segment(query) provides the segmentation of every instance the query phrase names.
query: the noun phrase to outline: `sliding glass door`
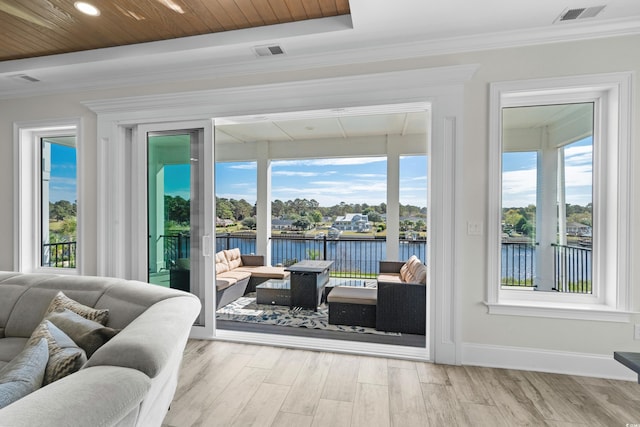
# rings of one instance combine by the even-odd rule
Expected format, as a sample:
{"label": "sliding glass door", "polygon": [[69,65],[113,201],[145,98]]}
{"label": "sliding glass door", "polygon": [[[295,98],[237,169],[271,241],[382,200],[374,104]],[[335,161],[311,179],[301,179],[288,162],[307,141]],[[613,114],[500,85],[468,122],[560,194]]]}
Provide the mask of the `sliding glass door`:
{"label": "sliding glass door", "polygon": [[[145,146],[147,163],[146,184],[146,240],[147,266],[146,279],[149,283],[181,290],[192,293],[200,297],[204,311],[208,293],[206,283],[213,283],[211,263],[206,261],[211,253],[212,214],[212,198],[206,188],[210,186],[206,176],[212,172],[204,170],[205,143],[205,128],[172,129],[166,124],[161,128],[152,126],[140,128],[146,136]],[[196,322],[202,325],[207,323],[204,314]]]}

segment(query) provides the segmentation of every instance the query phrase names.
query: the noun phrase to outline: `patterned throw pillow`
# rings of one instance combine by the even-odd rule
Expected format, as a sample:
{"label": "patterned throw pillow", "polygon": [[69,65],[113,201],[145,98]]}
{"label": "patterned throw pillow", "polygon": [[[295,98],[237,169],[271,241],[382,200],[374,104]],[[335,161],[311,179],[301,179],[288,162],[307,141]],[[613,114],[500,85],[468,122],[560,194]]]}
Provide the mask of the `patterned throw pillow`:
{"label": "patterned throw pillow", "polygon": [[50,304],[46,311],[45,316],[52,312],[61,312],[68,309],[78,314],[86,319],[97,322],[103,325],[107,324],[109,313],[109,309],[96,309],[82,304],[68,297],[62,292],[58,292]]}
{"label": "patterned throw pillow", "polygon": [[63,332],[48,320],[43,320],[43,322],[35,329],[27,343],[27,346],[35,345],[42,338],[46,339],[48,345],[49,357],[44,376],[44,385],[51,383],[72,373],[78,371],[87,360],[85,352],[80,348]]}
{"label": "patterned throw pillow", "polygon": [[400,270],[400,276],[402,281],[408,283],[416,283],[416,279],[413,274],[413,269],[416,262],[420,263],[419,259],[413,254],[402,266]]}
{"label": "patterned throw pillow", "polygon": [[42,386],[45,370],[49,355],[47,341],[42,337],[32,345],[26,346],[22,351],[0,370],[0,409],[10,404],[36,390]]}
{"label": "patterned throw pillow", "polygon": [[50,321],[72,339],[78,346],[84,350],[88,358],[100,347],[119,332],[118,330],[104,326],[97,322],[87,319],[68,309],[61,312],[53,312],[47,315],[45,319]]}

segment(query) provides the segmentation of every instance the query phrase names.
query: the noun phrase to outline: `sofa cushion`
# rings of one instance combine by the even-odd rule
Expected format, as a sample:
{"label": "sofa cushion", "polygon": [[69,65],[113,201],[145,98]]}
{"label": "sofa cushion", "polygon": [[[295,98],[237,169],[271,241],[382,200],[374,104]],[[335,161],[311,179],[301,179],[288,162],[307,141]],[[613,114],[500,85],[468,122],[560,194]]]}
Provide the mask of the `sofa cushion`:
{"label": "sofa cushion", "polygon": [[240,271],[249,273],[252,277],[267,278],[280,279],[284,279],[290,276],[289,272],[284,270],[284,267],[258,266],[243,266],[238,268],[234,271]]}
{"label": "sofa cushion", "polygon": [[417,257],[418,256],[412,255],[408,260],[400,269],[400,276],[403,282],[410,283],[426,283],[426,268]]}
{"label": "sofa cushion", "polygon": [[104,326],[97,322],[87,319],[68,309],[61,312],[53,312],[47,315],[46,319],[50,321],[72,339],[78,346],[84,350],[88,358],[102,345],[120,331],[118,330]]}
{"label": "sofa cushion", "polygon": [[327,296],[327,303],[341,303],[365,305],[376,305],[377,301],[377,289],[373,288],[361,287],[339,286],[333,288]]}
{"label": "sofa cushion", "polygon": [[48,320],[44,320],[36,329],[27,343],[27,347],[33,345],[42,338],[46,339],[48,345],[49,357],[44,376],[44,385],[48,384],[79,370],[87,360],[85,352],[80,348],[63,332]]}
{"label": "sofa cushion", "polygon": [[403,282],[399,273],[382,273],[377,276],[377,280],[378,282],[391,283],[401,283]]}
{"label": "sofa cushion", "polygon": [[109,313],[109,309],[103,309],[101,310],[86,306],[68,297],[62,292],[58,292],[58,293],[51,302],[45,313],[61,312],[68,309],[89,320],[97,322],[103,325],[107,324]]}
{"label": "sofa cushion", "polygon": [[49,356],[48,347],[46,339],[41,338],[32,345],[26,347],[10,362],[0,369],[0,409],[14,402],[41,387],[43,382],[45,370]]}
{"label": "sofa cushion", "polygon": [[238,281],[237,279],[230,277],[226,278],[222,277],[222,278],[218,277],[216,280],[216,289],[217,291],[221,291],[230,287],[236,284]]}
{"label": "sofa cushion", "polygon": [[223,251],[227,261],[229,268],[229,270],[233,270],[237,268],[242,266],[242,260],[240,250],[239,248],[235,248]]}
{"label": "sofa cushion", "polygon": [[9,362],[21,352],[24,348],[28,339],[23,337],[8,337],[0,339],[0,361],[5,362]]}
{"label": "sofa cushion", "polygon": [[225,257],[224,251],[220,251],[215,254],[215,262],[216,274],[220,274],[229,271],[229,267],[226,256]]}

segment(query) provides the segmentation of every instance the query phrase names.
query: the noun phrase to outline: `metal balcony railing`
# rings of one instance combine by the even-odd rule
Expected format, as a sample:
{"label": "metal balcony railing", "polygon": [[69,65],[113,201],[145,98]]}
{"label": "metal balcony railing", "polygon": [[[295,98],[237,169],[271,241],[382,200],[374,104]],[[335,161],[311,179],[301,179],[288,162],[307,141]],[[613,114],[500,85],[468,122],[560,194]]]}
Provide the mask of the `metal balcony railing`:
{"label": "metal balcony railing", "polygon": [[[553,285],[552,290],[565,293],[592,294],[592,247],[553,244]],[[502,242],[502,278],[501,282],[503,286],[516,287],[536,287],[535,279],[537,264],[537,245],[533,243],[524,243]]]}
{"label": "metal balcony railing", "polygon": [[71,242],[51,243],[42,244],[41,262],[43,267],[66,268],[76,268],[76,241]]}

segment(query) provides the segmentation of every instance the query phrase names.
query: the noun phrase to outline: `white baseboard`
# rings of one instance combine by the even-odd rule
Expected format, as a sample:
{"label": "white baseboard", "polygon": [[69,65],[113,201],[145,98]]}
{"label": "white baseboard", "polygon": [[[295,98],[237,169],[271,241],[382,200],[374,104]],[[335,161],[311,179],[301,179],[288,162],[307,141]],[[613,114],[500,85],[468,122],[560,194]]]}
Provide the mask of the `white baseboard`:
{"label": "white baseboard", "polygon": [[632,381],[638,381],[637,374],[613,359],[613,354],[608,355],[554,351],[530,348],[487,345],[471,343],[463,343],[461,363],[465,365],[512,369],[573,375]]}

